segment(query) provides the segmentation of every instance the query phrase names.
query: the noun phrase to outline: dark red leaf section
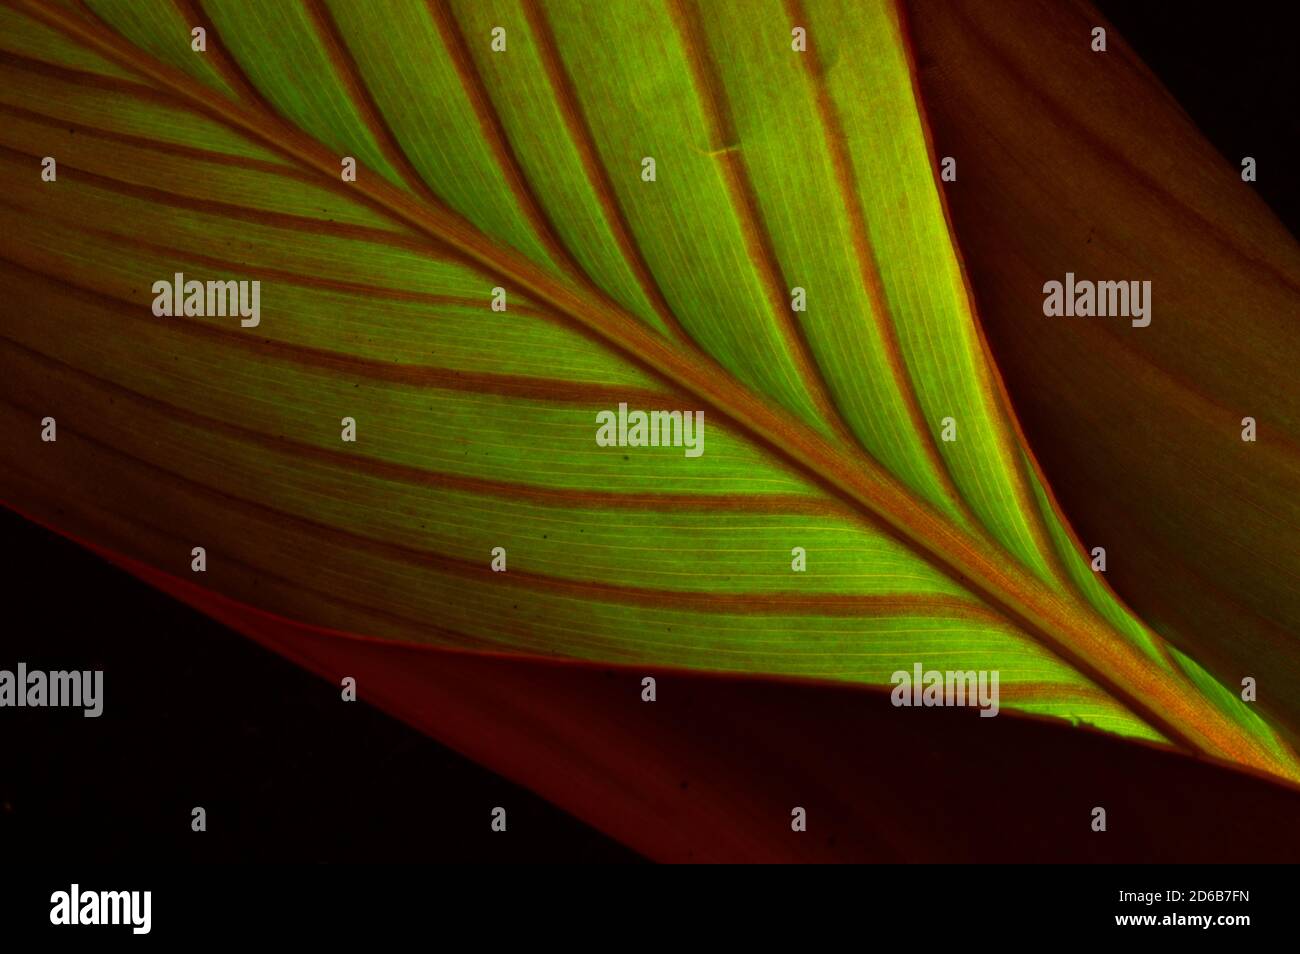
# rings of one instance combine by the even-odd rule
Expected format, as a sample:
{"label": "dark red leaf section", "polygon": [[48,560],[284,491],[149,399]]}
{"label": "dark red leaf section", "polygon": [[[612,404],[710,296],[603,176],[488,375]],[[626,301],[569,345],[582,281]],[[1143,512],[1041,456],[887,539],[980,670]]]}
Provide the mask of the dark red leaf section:
{"label": "dark red leaf section", "polygon": [[[1300,599],[1296,555],[1300,548],[1300,402],[1295,380],[1300,361],[1300,247],[1240,175],[1241,167],[1217,154],[1115,29],[1086,3],[1010,0],[981,4],[912,0],[905,3],[921,94],[937,155],[958,158],[958,179],[942,186],[984,330],[1030,448],[1085,546],[1107,548],[1107,579],[1138,615],[1232,688],[1251,675],[1263,686],[1257,703],[1268,722],[1300,745]],[[1043,315],[1043,284],[1072,272],[1082,281],[1151,281],[1151,325],[1137,329],[1125,318],[1062,318]],[[1093,27],[1108,27],[1108,52],[1091,50]],[[1257,420],[1258,441],[1241,440],[1244,417]],[[1238,82],[1223,62],[1210,56],[1203,67]]]}
{"label": "dark red leaf section", "polygon": [[[1154,625],[1187,635],[1187,646],[1224,678],[1250,668],[1300,683],[1283,576],[1262,574],[1243,540],[1275,558],[1285,554],[1284,526],[1252,513],[1258,532],[1240,536],[1241,517],[1214,503],[1225,481],[1277,490],[1293,478],[1275,466],[1278,450],[1238,460],[1237,418],[1271,404],[1278,352],[1296,345],[1267,304],[1294,293],[1296,282],[1257,249],[1286,241],[1285,233],[1245,238],[1221,211],[1233,197],[1224,185],[1190,180],[1169,186],[1087,124],[1111,108],[1104,97],[1124,88],[1140,122],[1166,121],[1177,109],[1113,33],[1105,81],[1074,83],[1074,108],[1054,102],[1046,76],[1091,76],[1087,7],[1016,0],[980,5],[917,1],[909,4],[921,85],[939,153],[959,156],[959,182],[944,186],[989,340],[1035,454],[1085,543],[1106,542],[1115,587]],[[399,645],[314,628],[256,610],[133,560],[78,541],[143,579],[330,680],[353,675],[361,697],[578,816],[650,858],[665,861],[1299,861],[1300,790],[1208,762],[1056,722],[1006,714],[982,720],[974,710],[894,708],[884,692],[773,679],[603,666]],[[1146,334],[1099,321],[1047,322],[1041,314],[1041,283],[1070,271],[1091,279],[1155,279],[1155,322]],[[1110,274],[1125,257],[1130,234],[1188,236],[1185,246],[1148,240],[1150,255],[1133,274]],[[1199,263],[1229,262],[1213,284],[1177,291],[1187,258]],[[1246,337],[1232,330],[1234,300],[1265,316]],[[657,678],[657,701],[641,701],[641,679]],[[1095,807],[1107,810],[1107,832],[1091,830]],[[795,807],[807,812],[807,832],[790,829]],[[1187,153],[1187,169],[1213,158]],[[1246,370],[1225,376],[1216,361]]]}
{"label": "dark red leaf section", "polygon": [[[98,547],[88,546],[113,563],[337,684],[344,675],[356,677],[360,697],[535,792],[654,860],[670,862],[1300,861],[1300,792],[1235,770],[1061,723],[1007,715],[981,719],[974,710],[894,708],[884,692],[796,682],[466,653],[382,642],[306,626],[257,610]],[[641,679],[648,674],[657,678],[657,701],[641,702]],[[792,831],[790,813],[797,806],[807,810],[807,832]],[[1108,831],[1091,831],[1092,810],[1105,807]]]}

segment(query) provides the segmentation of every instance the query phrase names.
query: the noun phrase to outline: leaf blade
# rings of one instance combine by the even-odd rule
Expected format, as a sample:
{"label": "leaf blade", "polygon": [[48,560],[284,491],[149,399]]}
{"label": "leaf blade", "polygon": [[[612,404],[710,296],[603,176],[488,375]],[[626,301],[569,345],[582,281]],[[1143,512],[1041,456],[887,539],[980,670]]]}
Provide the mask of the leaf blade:
{"label": "leaf blade", "polygon": [[[1172,676],[1165,660],[1151,657],[1147,642],[1108,626],[1063,580],[1044,551],[1046,536],[1037,507],[1027,507],[1021,459],[1012,451],[1011,435],[989,381],[996,372],[983,364],[975,332],[964,323],[971,319],[966,304],[950,309],[919,306],[920,314],[943,312],[937,320],[959,346],[968,370],[945,384],[943,378],[952,371],[925,339],[903,345],[928,388],[917,389],[920,400],[934,408],[957,392],[977,414],[973,444],[984,449],[972,457],[963,450],[950,458],[965,500],[982,517],[982,528],[957,524],[914,495],[899,478],[839,438],[811,393],[816,390],[806,366],[798,371],[797,345],[773,320],[770,273],[766,279],[757,274],[768,266],[745,237],[754,227],[754,209],[743,200],[746,188],[735,189],[736,167],[732,167],[731,191],[716,174],[731,210],[712,225],[709,242],[718,244],[733,263],[750,263],[734,275],[728,266],[714,276],[725,281],[730,291],[719,304],[734,310],[736,300],[749,302],[756,310],[741,308],[741,313],[767,316],[761,324],[748,326],[749,330],[766,329],[763,335],[735,336],[700,310],[682,320],[682,327],[702,339],[699,348],[668,339],[645,325],[644,319],[629,313],[552,266],[548,256],[526,257],[511,249],[506,238],[484,234],[447,208],[422,200],[418,184],[411,185],[385,162],[379,165],[389,176],[387,180],[365,177],[355,186],[355,196],[390,217],[399,230],[437,240],[427,250],[435,259],[446,255],[448,245],[456,251],[447,260],[453,266],[433,271],[438,279],[455,273],[466,262],[485,280],[502,278],[535,300],[537,327],[557,318],[571,321],[642,375],[648,372],[662,381],[678,396],[684,391],[722,414],[725,422],[710,434],[732,434],[721,440],[758,449],[752,463],[765,458],[768,471],[788,473],[797,492],[849,507],[855,512],[863,540],[904,539],[930,570],[941,571],[970,589],[971,600],[1007,617],[1012,635],[1001,654],[985,657],[970,653],[964,658],[983,663],[1012,656],[1009,646],[1041,655],[1044,649],[1069,663],[1052,670],[1059,688],[1101,682],[1113,708],[1133,710],[1152,729],[1184,744],[1288,773],[1293,769],[1223,712],[1200,710],[1187,698],[1188,683]],[[494,395],[490,401],[478,394],[489,380],[481,375],[474,383],[457,389],[428,384],[402,393],[392,381],[373,386],[372,418],[380,421],[395,408],[401,421],[431,423],[419,410],[420,401],[434,395],[447,425],[436,440],[423,442],[422,449],[474,447],[474,459],[460,477],[508,484],[511,475],[527,474],[535,480],[549,475],[526,436],[547,428],[565,451],[569,479],[580,477],[605,488],[615,473],[582,461],[594,451],[590,438],[593,407],[570,399],[566,407],[550,408],[539,394],[512,401]],[[348,566],[365,552],[365,571],[372,574],[366,600],[379,606],[392,599],[393,581],[416,581],[412,568],[424,568],[428,579],[438,578],[427,568],[434,566],[458,583],[440,581],[438,594],[447,600],[439,611],[436,601],[416,600],[417,619],[451,615],[471,629],[485,624],[470,612],[472,607],[509,599],[500,595],[516,585],[496,583],[467,598],[462,581],[476,574],[443,553],[410,552],[389,540],[359,539],[357,534],[270,509],[260,502],[226,495],[231,508],[246,515],[243,531],[266,545],[276,518],[290,524],[307,520],[295,549],[271,550],[287,560],[302,560],[309,551],[306,540],[331,541],[333,566]],[[660,633],[656,651],[688,654],[704,667],[724,653],[747,655],[751,665],[769,665],[773,654],[762,649],[762,625],[743,615],[735,618],[736,625],[750,635],[728,645],[709,641],[704,625],[685,616],[653,616],[645,606],[628,612],[629,593],[621,592],[624,602],[604,603],[591,597],[596,590],[608,596],[610,589],[590,580],[566,591],[555,577],[547,577],[541,591],[528,591],[538,617],[527,622],[537,633],[552,625],[551,646],[565,646],[556,619],[595,629],[600,653],[650,651],[631,635],[650,618],[659,627],[691,625],[704,639],[671,641]],[[335,158],[327,150],[258,105],[215,98],[212,91],[157,62],[150,62],[97,25],[57,10],[38,8],[32,12],[103,52],[140,68],[144,76],[186,99],[200,114],[215,117],[322,175],[337,190]],[[336,90],[329,109],[305,108],[280,95],[277,100],[290,116],[298,115],[309,128],[322,122],[321,116],[333,115],[334,123],[316,129],[337,144],[342,130],[360,128],[364,104],[353,103],[350,114]],[[275,245],[291,256],[297,250],[318,256],[307,271],[326,267],[313,238],[302,231],[287,231]],[[212,500],[212,486],[164,469],[157,461],[152,469],[195,485],[176,497],[177,517],[184,511],[181,500]],[[933,243],[907,236],[916,223],[904,222],[898,244],[901,258],[916,258]],[[328,84],[331,77],[346,92],[347,77],[320,73],[321,52],[317,49],[314,65],[296,59],[305,72]],[[896,22],[888,18],[875,25],[902,65]],[[816,646],[803,617],[782,620],[805,646]],[[249,375],[247,389],[267,405],[276,389],[267,387],[258,375]],[[870,629],[875,616],[854,617],[858,637],[865,633],[868,644],[887,628]],[[224,344],[205,359],[215,369],[233,366]],[[284,395],[301,395],[316,387],[328,393],[329,381],[316,379],[313,384],[283,388]],[[950,248],[946,281],[951,295],[962,294]],[[267,39],[257,29],[253,37],[236,28],[236,47],[245,39],[253,51]],[[380,460],[396,455],[403,438],[395,435],[391,443],[378,446]],[[648,251],[646,261],[657,277],[675,273]],[[444,473],[455,464],[447,455],[420,462]],[[682,296],[693,308],[698,300],[667,288],[664,297],[678,310],[687,310],[675,301]],[[836,634],[840,654],[847,660],[853,632]],[[238,61],[265,63],[268,57],[243,50],[234,55]],[[941,223],[936,206],[923,228],[932,236]],[[137,376],[126,390],[141,393],[151,386],[145,378]],[[59,256],[52,244],[41,250],[37,266]],[[233,417],[249,410],[234,393],[229,412]],[[174,337],[173,346],[196,347],[191,336],[184,332]],[[496,640],[518,639],[519,634],[502,630],[489,634]],[[666,221],[660,211],[658,224],[647,231],[661,237]],[[645,492],[655,478],[642,476],[643,484],[625,492]],[[900,647],[889,657],[895,668],[908,650]],[[237,549],[240,534],[226,533],[227,546]],[[728,147],[716,134],[727,127],[715,125],[712,145]],[[719,364],[736,372],[737,380],[719,374]],[[736,277],[749,282],[748,291],[736,292]],[[1026,561],[1007,560],[1004,544]],[[801,605],[788,591],[780,594],[792,607]],[[282,80],[253,77],[258,87]],[[595,610],[606,614],[599,626],[592,625]],[[695,105],[697,133],[706,126]],[[335,289],[337,293],[356,296],[361,289]],[[108,447],[84,434],[88,442],[107,452]],[[27,340],[29,355],[40,347],[37,341]],[[734,223],[730,231],[715,231],[729,219]],[[900,91],[907,76],[892,76]],[[628,214],[631,230],[637,232],[636,215]],[[347,260],[344,256],[330,259],[330,268]],[[308,442],[324,442],[324,434],[317,432]],[[219,484],[219,476],[208,470],[206,478]],[[661,590],[658,597],[666,601],[671,591]],[[596,560],[585,571],[595,576]],[[680,128],[679,118],[664,128]],[[105,220],[101,233],[113,233]],[[84,355],[79,359],[94,366],[94,360]],[[885,670],[869,675],[879,681]],[[328,419],[323,405],[318,419]],[[301,599],[291,601],[301,613]],[[146,447],[136,452],[147,457]],[[687,198],[700,198],[687,190]],[[765,279],[770,292],[762,292]],[[910,325],[895,326],[901,332]]]}

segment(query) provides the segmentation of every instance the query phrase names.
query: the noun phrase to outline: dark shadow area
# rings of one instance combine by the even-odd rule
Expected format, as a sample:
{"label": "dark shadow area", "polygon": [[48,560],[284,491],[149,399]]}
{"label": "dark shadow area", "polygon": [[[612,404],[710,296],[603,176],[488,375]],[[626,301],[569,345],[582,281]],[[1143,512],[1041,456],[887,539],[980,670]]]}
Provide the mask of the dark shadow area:
{"label": "dark shadow area", "polygon": [[1295,171],[1298,126],[1295,118],[1297,88],[1295,24],[1296,10],[1293,4],[1236,5],[1197,0],[1093,0],[1097,7],[1179,102],[1205,136],[1226,159],[1236,167],[1244,155],[1256,158],[1260,172],[1254,188],[1292,232],[1300,235],[1300,188]]}
{"label": "dark shadow area", "polygon": [[[20,660],[31,670],[103,669],[105,709],[99,718],[85,718],[80,710],[0,708],[0,849],[9,859],[74,859],[78,861],[309,861],[512,862],[627,862],[638,856],[533,794],[499,777],[364,702],[344,703],[337,688],[63,539],[0,508],[6,622],[0,638],[0,669],[13,671]],[[490,811],[507,806],[508,832],[491,832]],[[191,832],[192,807],[206,808],[208,831]]]}

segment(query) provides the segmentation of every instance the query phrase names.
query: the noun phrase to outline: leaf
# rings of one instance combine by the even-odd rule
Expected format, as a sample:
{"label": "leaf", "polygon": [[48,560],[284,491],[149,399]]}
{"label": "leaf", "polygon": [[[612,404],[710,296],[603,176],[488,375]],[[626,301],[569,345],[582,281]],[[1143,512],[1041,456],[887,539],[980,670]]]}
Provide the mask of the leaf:
{"label": "leaf", "polygon": [[[980,188],[952,190],[953,217],[994,351],[1032,445],[1065,509],[1084,538],[1106,543],[1111,557],[1107,578],[1147,622],[1232,687],[1251,674],[1263,685],[1257,708],[1294,743],[1300,735],[1300,675],[1294,635],[1300,627],[1300,589],[1294,556],[1300,536],[1300,409],[1294,383],[1300,352],[1293,324],[1300,307],[1300,246],[1241,178],[1240,158],[1219,156],[1120,39],[1105,62],[1069,38],[1098,20],[1085,9],[1005,2],[974,20],[958,4],[916,3],[912,20],[921,57],[933,67],[919,71],[940,151],[962,156],[962,168]],[[1150,327],[1125,334],[1105,322],[1044,323],[1036,319],[1039,275],[1062,275],[1068,269],[1082,275],[1140,275],[1151,281],[1160,311]],[[1070,194],[1104,197],[1104,201],[1040,201],[1059,181],[1071,183]],[[1016,40],[1027,18],[1041,25],[1032,44]],[[1242,442],[1242,418],[1256,419],[1259,440]],[[1086,73],[1090,83],[1061,80]]]}
{"label": "leaf", "polygon": [[[1294,753],[1237,698],[1180,660],[1093,575],[1020,434],[974,316],[938,190],[896,9],[892,5],[624,3],[608,11],[580,3],[355,4],[90,2],[84,6],[17,2],[3,12],[1,157],[6,446],[35,447],[5,470],[4,498],[74,534],[173,576],[187,574],[193,545],[208,551],[207,587],[229,598],[302,623],[410,644],[887,686],[898,669],[999,670],[1004,708],[1077,722],[1294,779]],[[262,281],[262,322],[153,316],[151,285],[174,275]],[[705,411],[705,450],[598,447],[595,416],[623,402],[643,410]],[[57,443],[33,443],[42,416],[59,420]],[[58,158],[58,182],[39,180],[41,157]],[[357,420],[357,443],[339,441],[341,418]],[[808,51],[791,49],[792,26],[807,27]],[[206,53],[190,50],[190,27],[206,30]],[[791,572],[792,548],[807,550],[808,572]],[[509,553],[506,573],[489,569],[493,547]],[[357,159],[357,182],[341,180],[342,157]],[[795,286],[808,291],[807,312],[789,308]],[[488,307],[497,286],[509,295],[504,313]],[[494,27],[506,28],[507,50],[491,50]]]}

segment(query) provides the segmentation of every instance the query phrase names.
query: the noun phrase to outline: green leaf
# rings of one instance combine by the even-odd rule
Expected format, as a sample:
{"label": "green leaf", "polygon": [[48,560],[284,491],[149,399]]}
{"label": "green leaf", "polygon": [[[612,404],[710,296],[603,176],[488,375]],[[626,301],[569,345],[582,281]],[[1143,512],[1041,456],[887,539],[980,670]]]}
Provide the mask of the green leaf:
{"label": "green leaf", "polygon": [[[5,498],[63,528],[176,575],[188,574],[191,546],[208,551],[207,585],[229,597],[307,623],[406,643],[889,685],[896,670],[998,670],[1004,708],[1069,720],[1296,778],[1296,759],[1265,722],[1129,612],[1090,569],[1024,444],[978,326],[947,222],[897,12],[891,4],[621,2],[188,3],[89,0],[85,7],[20,2],[0,12],[0,145],[5,445],[27,448],[2,477]],[[193,280],[261,280],[261,320],[153,316],[151,285],[180,271]],[[629,408],[705,412],[704,453],[597,445],[597,413]],[[36,444],[37,420],[56,417],[59,441]],[[58,159],[57,182],[40,180],[43,156]],[[339,440],[343,417],[357,421],[357,442]],[[206,29],[206,53],[190,49],[194,26]],[[342,157],[356,158],[356,182],[341,179]],[[495,547],[509,554],[505,573],[489,568]],[[807,51],[792,49],[792,28],[807,29]],[[490,308],[495,287],[507,290],[507,311]],[[807,311],[790,308],[793,288],[806,290]],[[807,571],[792,570],[793,548],[807,551]]]}
{"label": "green leaf", "polygon": [[[1087,6],[1036,7],[1031,0],[1000,3],[973,17],[969,5],[921,0],[909,5],[937,151],[962,157],[962,174],[979,188],[951,188],[952,219],[981,308],[981,320],[1033,449],[1081,537],[1105,543],[1112,557],[1106,579],[1147,622],[1233,687],[1252,674],[1262,687],[1255,707],[1294,745],[1300,737],[1300,568],[1293,556],[1300,547],[1300,402],[1294,382],[1300,347],[1293,325],[1300,310],[1300,244],[1242,176],[1241,157],[1221,155],[1113,28],[1112,55],[1100,56],[1072,38],[1104,22]],[[1151,281],[1159,313],[1148,329],[1104,321],[1043,321],[1041,276],[1081,276],[1138,276]],[[1242,440],[1247,416],[1258,425],[1257,441]]]}

